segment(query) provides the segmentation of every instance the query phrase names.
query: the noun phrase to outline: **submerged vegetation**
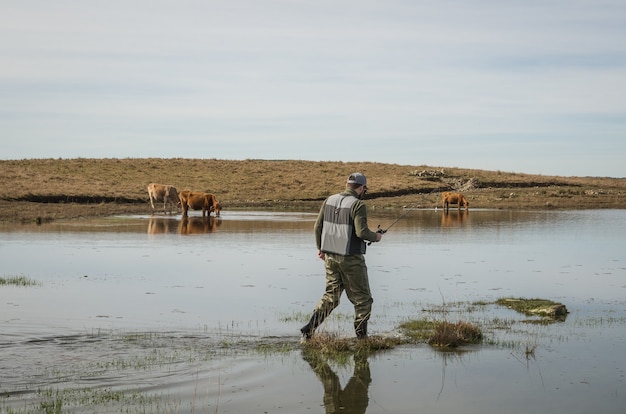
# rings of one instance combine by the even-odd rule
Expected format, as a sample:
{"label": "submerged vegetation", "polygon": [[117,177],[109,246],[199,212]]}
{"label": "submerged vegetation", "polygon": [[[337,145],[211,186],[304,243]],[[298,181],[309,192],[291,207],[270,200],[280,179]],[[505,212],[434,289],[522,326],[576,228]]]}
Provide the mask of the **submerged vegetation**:
{"label": "submerged vegetation", "polygon": [[[217,387],[217,400],[208,402],[210,411],[219,412],[219,372],[214,372],[213,361],[258,353],[264,357],[289,358],[299,353],[318,375],[330,373],[329,363],[345,367],[353,365],[356,374],[368,375],[367,358],[402,346],[429,345],[432,349],[460,352],[472,349],[464,346],[479,344],[486,346],[511,349],[520,355],[520,360],[532,358],[550,326],[519,323],[525,321],[499,315],[499,309],[509,303],[526,303],[523,317],[535,307],[553,303],[542,299],[505,298],[492,302],[479,301],[472,303],[458,302],[419,309],[428,316],[402,322],[391,332],[371,335],[367,340],[358,340],[351,335],[346,336],[322,330],[302,345],[294,337],[249,337],[243,334],[215,333],[180,334],[163,332],[116,332],[96,331],[79,340],[72,337],[71,342],[89,344],[89,350],[74,349],[72,359],[67,364],[46,368],[36,373],[37,378],[30,391],[22,390],[14,394],[12,390],[3,389],[0,401],[0,413],[56,413],[68,411],[111,412],[179,412],[184,403],[171,396],[151,391],[151,377],[192,370],[197,381]],[[98,378],[132,378],[131,382],[113,388],[85,386],[80,385],[85,378],[92,382]],[[278,315],[278,319],[291,323],[297,323],[308,315],[296,311],[293,316]],[[99,359],[93,360],[93,347],[98,349]],[[66,382],[65,386],[49,385]],[[337,318],[349,318],[347,314]],[[27,396],[28,403],[21,401]],[[457,321],[449,322],[453,316]]]}
{"label": "submerged vegetation", "polygon": [[0,286],[8,285],[21,286],[35,286],[41,284],[37,281],[22,275],[17,276],[0,277]]}
{"label": "submerged vegetation", "polygon": [[[399,345],[414,343],[425,343],[436,348],[456,348],[466,345],[482,343],[484,338],[483,328],[492,332],[505,330],[509,332],[516,321],[499,317],[480,322],[481,327],[478,322],[461,320],[454,322],[447,321],[449,314],[462,312],[467,314],[469,319],[471,313],[491,305],[505,306],[516,310],[527,316],[547,317],[556,320],[563,320],[567,314],[565,305],[545,299],[502,298],[490,303],[482,301],[475,302],[471,304],[461,303],[434,306],[427,312],[441,315],[441,319],[433,318],[422,318],[403,321],[398,327],[401,335],[372,336],[364,341],[339,336],[327,333],[316,335],[310,340],[306,342],[305,347],[309,348],[338,359],[345,359],[347,355],[374,352],[393,348]],[[507,346],[514,347],[524,346],[529,350],[528,339],[525,346],[523,340],[516,343],[500,343]],[[486,343],[493,344],[498,344],[496,338],[492,337]]]}

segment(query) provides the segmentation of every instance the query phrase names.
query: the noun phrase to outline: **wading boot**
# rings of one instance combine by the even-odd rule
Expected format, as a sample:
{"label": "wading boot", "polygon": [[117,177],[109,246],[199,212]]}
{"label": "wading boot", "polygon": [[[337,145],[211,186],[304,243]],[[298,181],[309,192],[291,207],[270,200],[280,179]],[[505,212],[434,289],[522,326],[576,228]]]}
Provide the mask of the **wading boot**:
{"label": "wading boot", "polygon": [[367,329],[367,321],[362,321],[364,322],[356,323],[356,321],[354,325],[355,327],[355,331],[357,339],[362,340],[364,340],[368,338]]}
{"label": "wading boot", "polygon": [[320,310],[315,310],[308,323],[300,329],[302,336],[301,340],[306,341],[311,339],[316,328],[322,323],[325,318],[324,314]]}

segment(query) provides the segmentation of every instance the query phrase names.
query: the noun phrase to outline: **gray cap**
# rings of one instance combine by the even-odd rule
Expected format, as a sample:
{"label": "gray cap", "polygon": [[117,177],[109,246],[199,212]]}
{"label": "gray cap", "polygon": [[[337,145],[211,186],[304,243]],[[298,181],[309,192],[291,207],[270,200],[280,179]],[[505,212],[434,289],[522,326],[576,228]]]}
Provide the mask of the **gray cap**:
{"label": "gray cap", "polygon": [[346,182],[350,184],[355,183],[359,185],[363,185],[366,186],[367,184],[366,177],[362,174],[358,172],[351,174],[348,178]]}

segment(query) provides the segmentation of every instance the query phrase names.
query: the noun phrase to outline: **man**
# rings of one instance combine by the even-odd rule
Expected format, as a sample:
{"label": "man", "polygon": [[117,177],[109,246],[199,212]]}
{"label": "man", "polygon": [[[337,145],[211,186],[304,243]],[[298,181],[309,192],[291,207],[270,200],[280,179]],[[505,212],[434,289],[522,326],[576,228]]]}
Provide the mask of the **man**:
{"label": "man", "polygon": [[366,241],[379,242],[382,238],[382,233],[370,230],[367,223],[367,213],[365,204],[362,200],[367,190],[366,177],[360,173],[353,173],[347,179],[345,191],[327,198],[320,209],[314,228],[319,258],[325,261],[326,281],[325,292],[317,305],[308,323],[300,329],[304,340],[311,338],[315,330],[334,309],[339,305],[341,294],[345,290],[348,298],[354,306],[355,312],[354,328],[358,339],[367,339],[367,323],[370,317],[373,300],[371,295],[364,256],[366,249]]}

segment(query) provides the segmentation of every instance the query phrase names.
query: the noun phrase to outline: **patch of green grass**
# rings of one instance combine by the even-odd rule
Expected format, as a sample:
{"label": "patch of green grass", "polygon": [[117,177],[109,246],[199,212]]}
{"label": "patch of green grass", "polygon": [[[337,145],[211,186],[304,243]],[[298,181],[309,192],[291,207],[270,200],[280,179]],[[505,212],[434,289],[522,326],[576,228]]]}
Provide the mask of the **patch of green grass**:
{"label": "patch of green grass", "polygon": [[34,280],[22,275],[18,276],[0,277],[0,286],[8,285],[21,286],[35,286],[40,285],[40,282]]}
{"label": "patch of green grass", "polygon": [[279,316],[279,321],[287,323],[292,322],[300,322],[305,323],[309,319],[311,315],[310,312],[295,311],[295,312],[290,313]]}
{"label": "patch of green grass", "polygon": [[410,338],[416,341],[423,342],[427,342],[434,332],[435,328],[435,322],[424,318],[425,319],[410,320],[402,323],[398,326],[404,334]]}
{"label": "patch of green grass", "polygon": [[[289,313],[283,314],[278,316],[279,321],[288,323],[292,322],[305,323],[309,320],[311,316],[311,312],[296,311]],[[337,311],[328,316],[327,321],[338,321],[342,322],[349,321],[353,321],[354,315],[350,313],[342,312]]]}
{"label": "patch of green grass", "polygon": [[169,402],[163,402],[160,396],[156,395],[147,395],[134,391],[128,391],[114,390],[106,388],[88,388],[84,389],[76,388],[60,389],[49,388],[38,391],[40,399],[38,410],[32,411],[28,410],[23,412],[54,413],[61,413],[70,410],[74,410],[81,411],[87,408],[96,408],[100,410],[113,411],[124,408],[127,410],[123,412],[139,412],[172,412],[166,406]]}
{"label": "patch of green grass", "polygon": [[485,307],[489,305],[490,303],[490,302],[483,300],[478,300],[471,303],[471,305],[478,307]]}
{"label": "patch of green grass", "polygon": [[262,354],[267,355],[282,354],[286,354],[294,350],[292,343],[283,342],[281,343],[278,342],[274,343],[264,342],[260,342],[255,347],[256,351]]}
{"label": "patch of green grass", "polygon": [[561,320],[564,320],[568,313],[567,308],[563,304],[549,300],[536,298],[532,299],[520,298],[501,298],[494,302],[498,305],[507,307],[525,315],[534,316],[547,317]]}

